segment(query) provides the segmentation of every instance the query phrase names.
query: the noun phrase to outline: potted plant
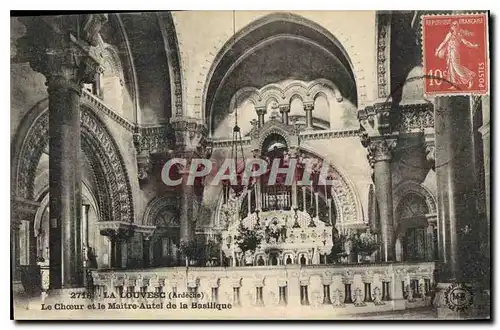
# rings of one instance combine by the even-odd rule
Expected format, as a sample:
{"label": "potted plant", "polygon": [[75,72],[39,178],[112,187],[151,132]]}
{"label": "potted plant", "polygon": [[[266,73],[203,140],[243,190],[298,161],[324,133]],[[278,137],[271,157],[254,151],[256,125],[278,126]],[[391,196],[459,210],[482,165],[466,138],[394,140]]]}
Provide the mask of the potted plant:
{"label": "potted plant", "polygon": [[236,237],[236,243],[239,248],[242,252],[245,259],[245,265],[253,265],[251,260],[253,255],[255,251],[260,245],[263,237],[260,226],[257,222],[253,229],[250,229],[244,226],[241,222],[238,230],[238,234]]}
{"label": "potted plant", "polygon": [[206,250],[206,244],[205,240],[201,237],[198,236],[193,239],[189,241],[182,241],[179,246],[179,250],[186,259],[186,266],[191,265],[196,265],[202,262],[205,256]]}
{"label": "potted plant", "polygon": [[371,233],[370,229],[368,229],[362,233],[355,233],[351,239],[353,244],[353,251],[359,255],[363,261],[367,262],[371,261],[371,255],[378,249],[379,245],[378,241],[376,236]]}

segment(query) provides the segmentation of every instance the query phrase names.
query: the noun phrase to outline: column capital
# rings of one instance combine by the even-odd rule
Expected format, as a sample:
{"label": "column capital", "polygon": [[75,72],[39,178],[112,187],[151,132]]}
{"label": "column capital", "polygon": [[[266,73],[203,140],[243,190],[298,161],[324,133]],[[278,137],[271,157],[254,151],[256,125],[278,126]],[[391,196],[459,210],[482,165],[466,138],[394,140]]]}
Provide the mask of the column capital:
{"label": "column capital", "polygon": [[[101,27],[107,20],[107,16],[103,14],[84,15],[82,22],[78,18],[82,15],[69,16],[54,16],[31,18],[24,20],[27,30],[26,35],[20,38],[17,43],[19,51],[16,60],[29,62],[32,69],[43,74],[47,80],[46,84],[50,90],[56,90],[62,88],[70,88],[80,92],[83,83],[90,83],[94,81],[96,73],[102,70],[99,59],[102,51],[101,42],[99,31]],[[80,39],[74,36],[81,35]]]}
{"label": "column capital", "polygon": [[126,240],[132,237],[135,231],[134,229],[134,225],[129,223],[118,221],[101,221],[97,223],[99,231],[101,235],[109,237],[110,240],[115,241],[119,241]]}
{"label": "column capital", "polygon": [[374,139],[370,139],[367,146],[368,152],[368,158],[373,166],[376,162],[383,161],[390,161],[392,158],[392,153],[396,147],[397,143],[397,138],[387,138],[382,137]]}
{"label": "column capital", "polygon": [[206,152],[212,150],[208,145],[207,137],[208,133],[206,126],[200,119],[189,117],[172,117],[170,122],[175,132],[176,149],[181,153],[183,157],[189,157],[191,154],[195,157],[202,157],[206,156]]}
{"label": "column capital", "polygon": [[267,108],[265,107],[256,107],[255,109],[258,115],[265,115],[267,112]]}
{"label": "column capital", "polygon": [[290,110],[290,105],[288,104],[280,104],[279,107],[279,111],[280,113],[289,112]]}
{"label": "column capital", "polygon": [[303,106],[304,110],[307,111],[312,111],[314,108],[314,103],[310,102],[306,103],[304,103]]}

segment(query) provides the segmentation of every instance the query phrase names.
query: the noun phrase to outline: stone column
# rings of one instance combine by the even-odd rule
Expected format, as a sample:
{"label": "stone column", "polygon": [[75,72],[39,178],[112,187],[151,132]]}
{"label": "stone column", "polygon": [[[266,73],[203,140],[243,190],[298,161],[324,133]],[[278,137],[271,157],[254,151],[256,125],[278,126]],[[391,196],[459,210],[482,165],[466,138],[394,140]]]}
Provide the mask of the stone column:
{"label": "stone column", "polygon": [[175,153],[177,158],[181,158],[186,160],[186,166],[180,170],[185,177],[179,188],[180,195],[180,241],[191,241],[195,236],[196,222],[198,214],[198,207],[201,196],[195,190],[193,185],[187,185],[185,180],[190,170],[192,158],[209,158],[211,155],[206,142],[207,130],[203,123],[198,118],[184,117],[176,117],[171,119],[171,123],[175,131],[176,141],[176,149]]}
{"label": "stone column", "polygon": [[312,103],[304,103],[304,110],[306,113],[306,129],[313,129],[313,119],[312,112],[314,108],[314,104]]}
{"label": "stone column", "polygon": [[315,197],[315,217],[319,219],[319,193],[317,192],[314,193]]}
{"label": "stone column", "polygon": [[290,124],[289,123],[289,120],[288,115],[290,110],[290,106],[288,105],[280,105],[279,108],[280,114],[281,112],[282,122],[286,125]]}
{"label": "stone column", "polygon": [[396,138],[372,137],[368,146],[369,155],[374,171],[375,191],[378,202],[380,218],[380,230],[382,242],[382,258],[384,262],[393,261],[394,257],[393,218],[392,183],[391,165],[392,151],[396,145]]}
{"label": "stone column", "polygon": [[256,110],[258,117],[258,123],[259,127],[263,127],[264,123],[264,115],[266,114],[267,110],[265,107],[258,107],[260,108],[256,108]]}
{"label": "stone column", "polygon": [[304,186],[302,186],[303,202],[303,206],[302,204],[303,208],[302,211],[305,212],[307,212],[307,208],[306,193],[306,187]]}
{"label": "stone column", "polygon": [[62,277],[62,287],[69,288],[81,286],[82,282],[80,259],[82,261],[81,248],[81,178],[80,167],[81,161],[80,134],[80,106],[81,86],[70,77],[58,76],[53,77],[48,76],[49,108],[49,179],[50,201],[50,219],[57,219],[61,230],[61,242],[65,243],[62,253],[63,272]]}
{"label": "stone column", "polygon": [[78,20],[64,20],[59,17],[40,17],[32,20],[27,26],[27,32],[20,42],[31,46],[28,53],[21,53],[30,63],[33,70],[43,74],[47,81],[49,101],[49,165],[50,219],[55,222],[60,233],[60,240],[64,245],[60,254],[55,248],[50,257],[53,265],[62,264],[62,271],[60,283],[53,283],[54,287],[71,288],[83,286],[83,263],[81,239],[81,191],[80,100],[83,84],[93,82],[99,69],[98,33],[102,24],[107,21],[107,16],[102,14],[87,17],[86,23],[80,26]]}
{"label": "stone column", "polygon": [[436,142],[436,170],[438,197],[438,227],[440,259],[443,263],[440,276],[440,283],[479,281],[478,272],[482,267],[478,263],[482,256],[479,251],[481,226],[485,225],[478,217],[476,206],[474,155],[472,140],[474,132],[472,130],[471,115],[469,98],[464,96],[457,96],[453,97],[437,97],[435,110]]}
{"label": "stone column", "polygon": [[181,206],[180,223],[180,240],[186,242],[191,240],[194,238],[195,228],[196,223],[193,218],[193,210],[192,206],[194,199],[193,187],[185,185],[182,188]]}
{"label": "stone column", "polygon": [[[491,190],[490,181],[490,117],[490,96],[482,96],[482,116],[483,124],[479,131],[481,133],[483,141],[483,156],[484,162],[485,184],[486,213],[488,224],[488,232],[490,232],[490,188]],[[488,245],[490,245],[489,240],[491,235],[488,235]]]}

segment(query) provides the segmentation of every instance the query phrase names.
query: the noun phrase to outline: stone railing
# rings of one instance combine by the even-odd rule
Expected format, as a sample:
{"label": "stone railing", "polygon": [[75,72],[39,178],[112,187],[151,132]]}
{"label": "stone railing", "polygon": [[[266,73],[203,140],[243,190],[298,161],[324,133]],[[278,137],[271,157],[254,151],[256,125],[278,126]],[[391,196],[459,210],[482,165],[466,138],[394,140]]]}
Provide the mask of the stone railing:
{"label": "stone railing", "polygon": [[433,262],[416,263],[339,265],[313,265],[305,266],[297,265],[275,266],[193,268],[187,267],[160,268],[136,270],[92,270],[94,299],[106,301],[106,297],[114,296],[113,302],[122,303],[139,303],[148,299],[139,293],[157,293],[149,295],[158,303],[169,304],[209,304],[206,306],[231,306],[232,311],[237,307],[262,307],[274,309],[284,306],[300,306],[315,313],[320,309],[330,314],[335,308],[335,315],[342,315],[397,310],[430,305],[434,285],[433,274],[435,266]]}

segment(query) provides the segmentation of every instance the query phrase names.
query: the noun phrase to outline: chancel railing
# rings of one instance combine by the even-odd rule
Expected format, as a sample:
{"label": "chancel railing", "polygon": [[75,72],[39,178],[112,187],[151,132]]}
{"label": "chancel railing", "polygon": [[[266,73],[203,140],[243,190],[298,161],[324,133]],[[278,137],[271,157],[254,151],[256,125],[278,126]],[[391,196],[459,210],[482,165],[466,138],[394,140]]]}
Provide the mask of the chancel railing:
{"label": "chancel railing", "polygon": [[311,306],[314,311],[327,308],[335,310],[331,313],[340,315],[404,309],[431,305],[434,285],[433,275],[435,266],[433,262],[416,263],[340,265],[286,265],[272,266],[191,268],[187,267],[158,268],[139,270],[93,270],[91,288],[95,300],[120,304],[125,303],[137,304],[146,302],[161,304],[208,304],[205,306],[226,306],[230,304],[232,309],[239,307],[262,306],[266,308],[284,306]]}

